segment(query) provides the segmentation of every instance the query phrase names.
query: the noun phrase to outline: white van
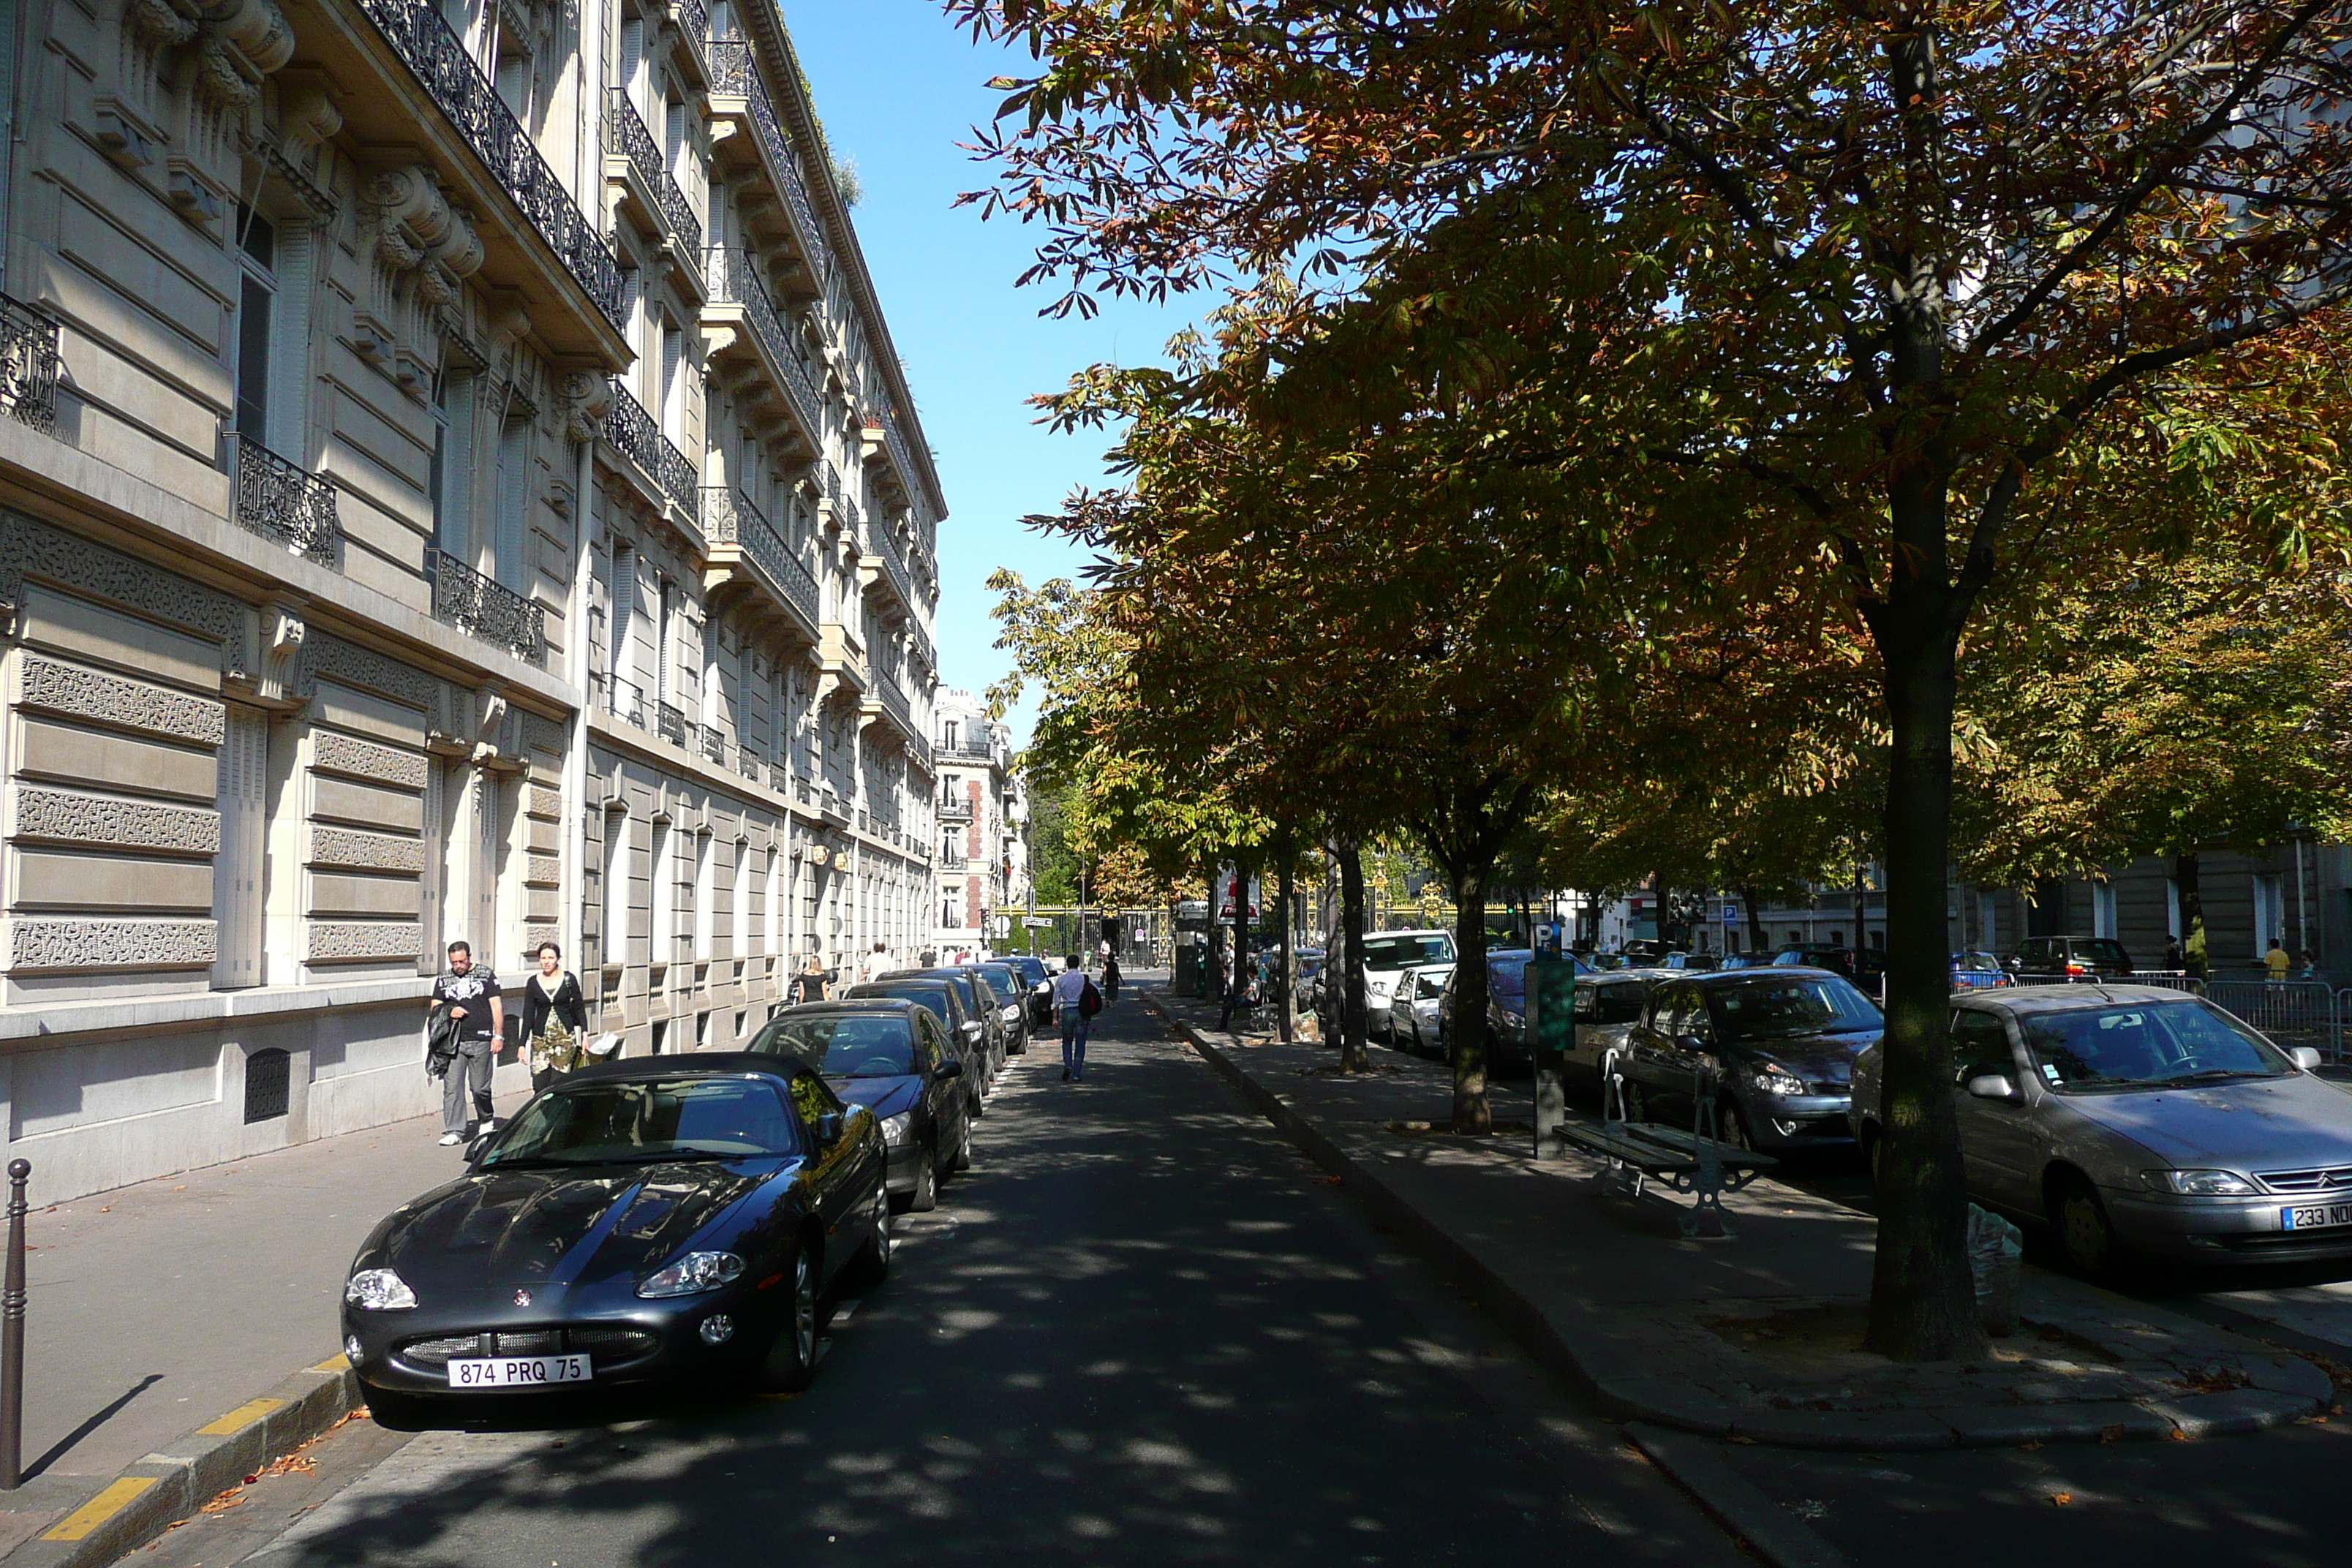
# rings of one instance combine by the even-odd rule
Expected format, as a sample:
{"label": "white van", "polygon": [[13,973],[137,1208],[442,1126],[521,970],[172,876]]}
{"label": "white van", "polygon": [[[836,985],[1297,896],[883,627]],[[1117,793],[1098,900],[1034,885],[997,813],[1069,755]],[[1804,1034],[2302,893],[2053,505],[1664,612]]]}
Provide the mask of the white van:
{"label": "white van", "polygon": [[1451,933],[1442,930],[1368,932],[1364,939],[1365,963],[1365,995],[1368,1029],[1378,1037],[1393,1041],[1388,1020],[1393,988],[1405,971],[1434,964],[1453,964],[1456,952]]}

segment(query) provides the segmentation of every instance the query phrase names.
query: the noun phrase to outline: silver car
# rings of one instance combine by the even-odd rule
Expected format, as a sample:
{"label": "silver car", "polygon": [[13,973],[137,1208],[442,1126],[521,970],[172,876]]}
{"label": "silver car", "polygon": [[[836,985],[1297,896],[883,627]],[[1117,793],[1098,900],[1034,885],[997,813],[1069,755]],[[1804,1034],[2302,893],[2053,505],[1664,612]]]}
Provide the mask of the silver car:
{"label": "silver car", "polygon": [[1439,1036],[1438,1011],[1446,981],[1456,966],[1449,963],[1425,965],[1402,971],[1396,978],[1390,1000],[1387,1022],[1389,1041],[1397,1047],[1419,1053],[1434,1049]]}
{"label": "silver car", "polygon": [[[1988,1206],[2053,1226],[2071,1264],[2086,1276],[2105,1274],[2124,1254],[2208,1265],[2352,1258],[2352,1094],[2315,1074],[2317,1052],[2284,1049],[2204,999],[2144,985],[2074,984],[1977,992],[1955,996],[1951,1018],[1959,1130],[1969,1194]],[[1853,1117],[1866,1156],[1875,1163],[1882,1132],[1881,1047],[1860,1056],[1853,1074]]]}
{"label": "silver car", "polygon": [[1628,1031],[1643,1018],[1650,992],[1663,980],[1672,977],[1673,972],[1662,969],[1633,969],[1578,977],[1575,985],[1573,1042],[1564,1053],[1570,1083],[1599,1089],[1601,1060],[1607,1050],[1626,1048]]}

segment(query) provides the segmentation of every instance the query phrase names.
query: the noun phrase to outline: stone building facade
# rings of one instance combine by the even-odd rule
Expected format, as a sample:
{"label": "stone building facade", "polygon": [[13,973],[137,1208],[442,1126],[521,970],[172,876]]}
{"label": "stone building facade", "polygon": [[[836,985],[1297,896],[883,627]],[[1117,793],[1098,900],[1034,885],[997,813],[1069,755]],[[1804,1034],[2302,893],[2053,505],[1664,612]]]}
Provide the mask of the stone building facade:
{"label": "stone building facade", "polygon": [[990,929],[990,916],[1017,905],[1026,894],[1025,799],[1004,729],[988,716],[986,703],[967,690],[947,689],[936,693],[934,709],[940,794],[937,805],[939,844],[934,942],[940,950],[1006,948],[1003,933]]}
{"label": "stone building facade", "polygon": [[451,938],[517,980],[540,939],[560,941],[596,1016],[635,1052],[728,1047],[763,1019],[796,960],[920,945],[931,895],[936,531],[947,508],[789,39],[774,7],[666,0],[62,0],[23,10],[0,194],[0,604],[5,910],[0,910],[0,1082],[11,1152],[32,1158],[43,1201],[420,1112],[438,1100],[421,1068],[422,998]]}

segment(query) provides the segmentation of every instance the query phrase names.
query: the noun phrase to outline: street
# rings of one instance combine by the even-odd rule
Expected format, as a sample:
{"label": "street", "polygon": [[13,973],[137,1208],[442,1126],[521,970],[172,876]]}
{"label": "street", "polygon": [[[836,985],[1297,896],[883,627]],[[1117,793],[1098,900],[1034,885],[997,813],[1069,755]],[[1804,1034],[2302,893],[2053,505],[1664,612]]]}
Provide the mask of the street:
{"label": "street", "polygon": [[815,1389],[796,1398],[655,1407],[485,1405],[477,1430],[404,1436],[354,1421],[311,1446],[286,1474],[260,1481],[128,1559],[142,1564],[467,1563],[496,1568],[640,1563],[1008,1562],[1019,1560],[1402,1563],[1520,1561],[1727,1563],[1743,1560],[1726,1535],[1512,1348],[1462,1298],[1380,1233],[1132,998],[1103,1016],[1084,1084],[1063,1085],[1053,1045],[1014,1059],[978,1136],[976,1169],[945,1189],[936,1213],[901,1217],[902,1251],[890,1281],[837,1311]]}

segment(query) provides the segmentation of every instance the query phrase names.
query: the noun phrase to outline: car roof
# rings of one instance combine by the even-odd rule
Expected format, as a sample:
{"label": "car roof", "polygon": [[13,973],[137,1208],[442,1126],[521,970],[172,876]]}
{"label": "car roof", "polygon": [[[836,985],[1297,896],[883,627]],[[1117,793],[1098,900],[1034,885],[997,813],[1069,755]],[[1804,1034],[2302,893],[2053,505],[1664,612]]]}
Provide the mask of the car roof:
{"label": "car roof", "polygon": [[1845,977],[1832,970],[1801,964],[1777,964],[1740,970],[1682,970],[1659,972],[1706,987],[1781,981],[1792,977],[1819,977],[1843,981]]}
{"label": "car roof", "polygon": [[1955,1005],[1996,1008],[2017,1014],[2075,1011],[2114,1005],[2157,1005],[2198,1001],[2193,994],[2170,988],[2124,984],[2076,984],[2026,985],[1966,993],[1955,998]]}
{"label": "car roof", "polygon": [[1365,941],[1370,941],[1382,938],[1413,936],[1444,936],[1450,938],[1453,933],[1449,931],[1438,928],[1413,928],[1408,929],[1365,932]]}
{"label": "car roof", "polygon": [[646,1080],[688,1076],[738,1076],[750,1073],[783,1079],[811,1069],[800,1058],[750,1052],[699,1052],[679,1055],[662,1055],[615,1059],[586,1065],[563,1075],[558,1086],[601,1079]]}
{"label": "car roof", "polygon": [[[905,1012],[913,1010],[919,1005],[909,999],[845,994],[824,1002],[798,1005],[782,1009],[776,1016],[805,1016],[834,1013],[849,1013]],[[864,985],[881,982],[868,982],[851,988],[853,992]]]}

